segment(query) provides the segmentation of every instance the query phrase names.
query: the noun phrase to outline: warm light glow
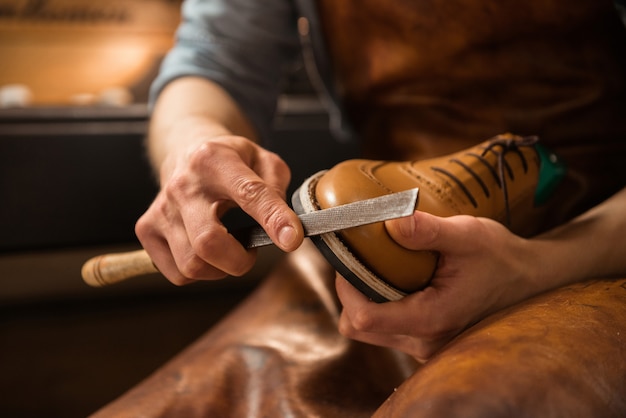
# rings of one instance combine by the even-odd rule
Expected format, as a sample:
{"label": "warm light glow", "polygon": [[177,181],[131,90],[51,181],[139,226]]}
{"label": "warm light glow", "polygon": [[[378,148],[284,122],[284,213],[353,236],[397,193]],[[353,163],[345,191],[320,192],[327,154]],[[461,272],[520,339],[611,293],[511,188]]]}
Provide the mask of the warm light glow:
{"label": "warm light glow", "polygon": [[89,0],[48,0],[41,3],[39,14],[26,12],[26,2],[14,1],[11,14],[4,9],[0,10],[0,86],[17,83],[28,86],[33,93],[33,104],[72,104],[74,96],[97,97],[103,90],[122,87],[131,89],[139,83],[146,83],[145,77],[151,77],[161,58],[172,45],[174,32],[179,19],[179,3],[163,0],[109,0],[104,6]]}

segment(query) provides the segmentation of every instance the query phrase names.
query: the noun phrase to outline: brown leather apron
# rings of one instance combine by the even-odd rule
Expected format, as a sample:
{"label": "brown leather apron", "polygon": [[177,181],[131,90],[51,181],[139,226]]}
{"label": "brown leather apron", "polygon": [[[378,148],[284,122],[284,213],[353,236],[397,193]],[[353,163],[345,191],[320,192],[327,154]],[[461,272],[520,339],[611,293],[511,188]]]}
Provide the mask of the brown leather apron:
{"label": "brown leather apron", "polygon": [[363,140],[365,156],[374,159],[419,159],[457,151],[500,133],[511,132],[522,135],[539,135],[544,144],[561,156],[569,166],[569,181],[560,192],[556,223],[604,199],[626,184],[626,171],[622,168],[626,157],[626,32],[610,0],[554,1],[533,0],[525,2],[511,1],[442,0],[436,1],[319,0],[319,9],[331,60],[336,71],[336,84],[354,128]]}

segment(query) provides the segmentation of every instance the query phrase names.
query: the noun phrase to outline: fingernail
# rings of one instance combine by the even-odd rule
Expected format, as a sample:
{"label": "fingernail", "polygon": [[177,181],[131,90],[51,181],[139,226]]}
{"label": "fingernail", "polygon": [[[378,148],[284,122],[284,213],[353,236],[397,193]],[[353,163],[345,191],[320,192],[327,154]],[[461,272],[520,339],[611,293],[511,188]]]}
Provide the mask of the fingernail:
{"label": "fingernail", "polygon": [[289,225],[285,225],[279,230],[278,237],[279,244],[284,248],[290,248],[293,244],[297,236],[296,229]]}
{"label": "fingernail", "polygon": [[413,236],[415,229],[415,225],[416,225],[414,216],[410,216],[402,218],[392,221],[395,225],[395,229],[397,233],[401,236],[405,238],[410,238]]}

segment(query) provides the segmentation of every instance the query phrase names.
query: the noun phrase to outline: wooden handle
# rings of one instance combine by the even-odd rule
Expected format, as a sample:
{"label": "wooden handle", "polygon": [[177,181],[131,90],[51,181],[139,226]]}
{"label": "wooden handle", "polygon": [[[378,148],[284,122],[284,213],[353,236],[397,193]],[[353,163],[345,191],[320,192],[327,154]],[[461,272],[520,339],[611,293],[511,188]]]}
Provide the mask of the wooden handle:
{"label": "wooden handle", "polygon": [[89,285],[95,287],[101,287],[120,282],[133,277],[158,272],[149,256],[145,250],[138,250],[129,252],[99,255],[89,260],[83,265],[81,272],[83,280]]}

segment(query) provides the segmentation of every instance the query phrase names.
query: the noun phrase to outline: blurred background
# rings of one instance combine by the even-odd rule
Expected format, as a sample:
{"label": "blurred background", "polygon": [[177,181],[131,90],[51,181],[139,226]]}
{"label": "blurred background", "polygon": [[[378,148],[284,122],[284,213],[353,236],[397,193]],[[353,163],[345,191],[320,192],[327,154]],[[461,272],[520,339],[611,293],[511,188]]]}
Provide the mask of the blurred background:
{"label": "blurred background", "polygon": [[[0,417],[84,417],[128,390],[197,338],[243,299],[282,256],[274,247],[262,249],[257,267],[245,277],[178,288],[156,274],[101,289],[90,288],[80,279],[80,268],[87,259],[99,254],[140,248],[134,235],[134,224],[158,191],[144,154],[143,144],[148,118],[147,93],[162,58],[171,45],[179,18],[180,0],[0,0]],[[302,65],[297,64],[280,100],[271,146],[293,167],[292,191],[308,175],[356,155],[355,145],[334,140],[328,129],[328,116],[314,94]],[[227,221],[233,225],[246,222],[245,218],[234,214]]]}

